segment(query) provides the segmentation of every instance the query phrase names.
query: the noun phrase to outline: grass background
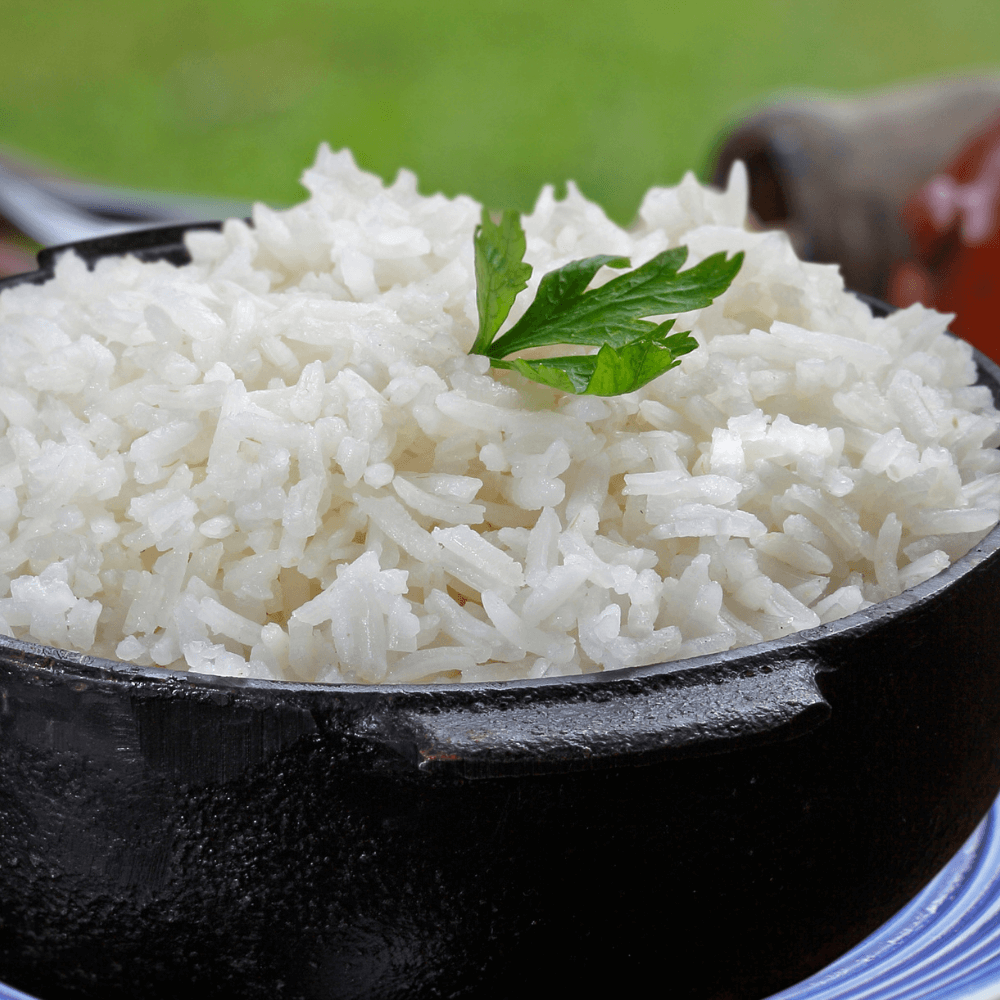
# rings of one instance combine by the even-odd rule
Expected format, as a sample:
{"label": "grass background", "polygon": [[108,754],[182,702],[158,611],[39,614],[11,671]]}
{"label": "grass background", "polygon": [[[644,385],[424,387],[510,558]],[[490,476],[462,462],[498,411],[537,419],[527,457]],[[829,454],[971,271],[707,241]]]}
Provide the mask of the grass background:
{"label": "grass background", "polygon": [[703,174],[719,134],[742,113],[778,93],[806,90],[858,91],[943,73],[1000,69],[1000,5],[979,0],[618,0],[615,4],[573,0],[268,0],[42,0],[34,5],[0,0],[0,145],[79,176],[131,186],[289,203],[302,197],[297,179],[321,140],[353,150],[360,164],[390,180],[403,165],[417,171],[422,191],[467,192],[493,207],[530,208],[542,183],[573,178],[621,223],[630,220],[647,186],[676,182],[687,168]]}

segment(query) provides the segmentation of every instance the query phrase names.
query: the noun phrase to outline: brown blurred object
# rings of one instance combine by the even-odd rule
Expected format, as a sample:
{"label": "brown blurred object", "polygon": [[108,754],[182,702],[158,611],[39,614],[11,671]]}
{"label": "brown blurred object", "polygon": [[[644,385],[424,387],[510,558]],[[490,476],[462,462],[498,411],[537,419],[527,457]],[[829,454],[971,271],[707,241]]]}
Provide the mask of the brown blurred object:
{"label": "brown blurred object", "polygon": [[36,254],[39,247],[0,217],[0,278],[33,270],[37,267]]}
{"label": "brown blurred object", "polygon": [[726,136],[715,157],[712,181],[723,186],[732,162],[741,158],[749,168],[751,208],[765,227],[786,229],[799,256],[809,260],[840,264],[845,283],[854,290],[885,299],[892,265],[908,256],[908,238],[900,217],[905,198],[934,174],[943,162],[979,131],[1000,107],[1000,76],[937,80],[858,97],[842,98],[806,97],[781,101],[747,119]]}
{"label": "brown blurred object", "polygon": [[1000,112],[955,154],[951,160],[906,200],[900,216],[910,239],[910,253],[891,270],[887,297],[892,304],[903,307],[918,301],[944,312],[957,314],[949,328],[992,358],[1000,361],[1000,193]]}

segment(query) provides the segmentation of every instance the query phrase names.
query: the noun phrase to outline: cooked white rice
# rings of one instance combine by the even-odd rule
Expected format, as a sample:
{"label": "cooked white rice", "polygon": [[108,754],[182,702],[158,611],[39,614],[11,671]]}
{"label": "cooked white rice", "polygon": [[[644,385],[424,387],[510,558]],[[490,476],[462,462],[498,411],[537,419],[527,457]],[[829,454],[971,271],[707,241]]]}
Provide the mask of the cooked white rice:
{"label": "cooked white rice", "polygon": [[936,574],[996,525],[1000,508],[999,422],[987,389],[976,386],[970,347],[943,334],[948,318],[916,306],[879,320],[844,289],[836,267],[801,263],[782,234],[746,231],[746,175],[738,165],[724,194],[700,186],[690,174],[677,188],[650,190],[632,229],[622,230],[571,185],[564,201],[545,188],[525,225],[534,276],[507,323],[521,315],[545,271],[593,253],[627,254],[636,266],[669,246],[689,245],[689,265],[718,250],[747,252],[736,282],[711,307],[680,318],[702,347],[640,392],[608,399],[565,395],[488,368],[485,358],[468,355],[477,327],[472,252],[479,207],[471,198],[422,197],[406,171],[389,187],[324,146],[303,180],[312,198],[287,212],[256,206],[253,227],[234,219],[221,232],[190,234],[191,266],[104,259],[92,273],[72,254],[60,258],[52,282],[9,289],[0,298],[0,631],[11,636],[147,665],[295,681],[405,682],[540,677],[678,660],[780,636],[849,614]]}

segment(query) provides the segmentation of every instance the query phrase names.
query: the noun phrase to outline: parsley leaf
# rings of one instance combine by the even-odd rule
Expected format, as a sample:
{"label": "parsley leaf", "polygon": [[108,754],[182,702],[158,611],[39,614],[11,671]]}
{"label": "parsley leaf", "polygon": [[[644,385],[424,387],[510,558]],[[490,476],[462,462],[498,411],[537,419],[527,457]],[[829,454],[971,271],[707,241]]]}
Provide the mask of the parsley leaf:
{"label": "parsley leaf", "polygon": [[526,247],[525,234],[520,224],[519,215],[515,210],[506,210],[499,225],[493,223],[485,207],[482,211],[482,224],[476,228],[474,237],[478,311],[480,322],[478,335],[470,353],[483,353],[508,315],[518,293],[524,289],[532,272],[531,266],[522,262]]}
{"label": "parsley leaf", "polygon": [[575,394],[614,395],[634,391],[680,363],[680,357],[698,347],[696,340],[685,332],[659,342],[652,338],[638,339],[618,348],[603,344],[597,354],[539,359],[491,359],[493,367],[516,370],[529,379]]}
{"label": "parsley leaf", "polygon": [[[689,333],[670,333],[674,319],[657,324],[643,317],[690,311],[707,306],[729,286],[742,264],[743,252],[728,259],[723,251],[712,255],[690,269],[679,271],[688,256],[686,246],[664,251],[641,266],[588,291],[589,284],[601,267],[628,268],[631,262],[626,257],[602,255],[574,261],[543,276],[533,302],[514,326],[496,340],[492,339],[507,316],[516,296],[525,286],[532,269],[522,261],[526,243],[517,212],[505,212],[500,226],[492,223],[484,209],[482,226],[477,227],[475,238],[479,334],[470,353],[486,354],[494,367],[512,369],[537,382],[574,394],[614,395],[634,391],[680,363],[680,358],[698,346]],[[508,358],[512,353],[556,344],[598,346],[597,354],[539,359]]]}

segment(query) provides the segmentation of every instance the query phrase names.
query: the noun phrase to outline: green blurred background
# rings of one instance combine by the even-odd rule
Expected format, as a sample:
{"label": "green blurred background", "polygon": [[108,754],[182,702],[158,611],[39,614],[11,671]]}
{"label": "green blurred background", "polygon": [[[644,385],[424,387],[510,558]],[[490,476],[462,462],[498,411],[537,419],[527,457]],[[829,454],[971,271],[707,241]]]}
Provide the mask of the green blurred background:
{"label": "green blurred background", "polygon": [[423,192],[469,193],[493,207],[530,208],[542,183],[572,178],[622,223],[631,219],[647,186],[676,182],[687,168],[703,174],[717,138],[739,116],[773,95],[805,90],[857,91],[939,74],[1000,67],[1000,4],[973,0],[711,0],[682,3],[647,0],[589,3],[584,0],[282,0],[85,0],[43,0],[34,4],[0,0],[0,146],[76,176],[137,187],[290,203],[303,196],[296,180],[321,141],[352,149],[361,165],[389,179],[403,166],[416,170]]}

